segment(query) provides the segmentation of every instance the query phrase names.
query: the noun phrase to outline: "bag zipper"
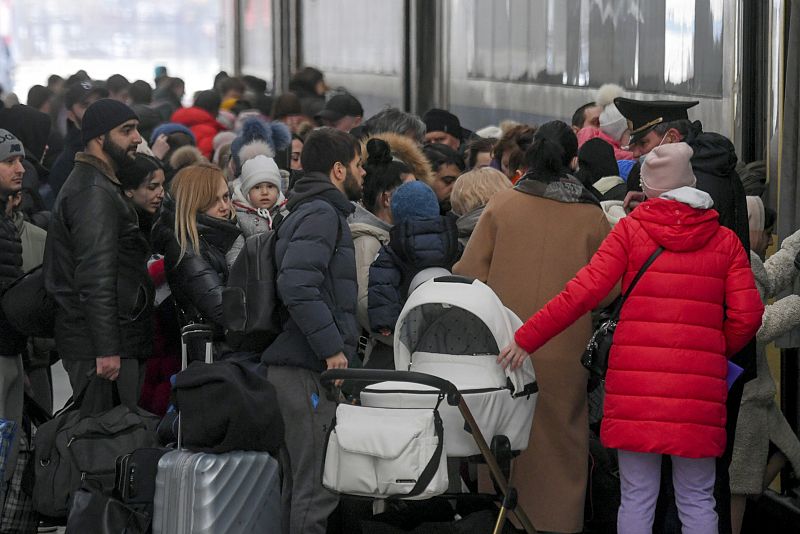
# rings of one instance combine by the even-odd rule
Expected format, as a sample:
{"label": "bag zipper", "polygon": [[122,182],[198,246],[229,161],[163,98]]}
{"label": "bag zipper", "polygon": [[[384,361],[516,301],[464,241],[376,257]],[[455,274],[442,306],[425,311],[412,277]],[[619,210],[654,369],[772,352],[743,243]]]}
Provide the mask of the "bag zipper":
{"label": "bag zipper", "polygon": [[112,439],[122,434],[142,429],[146,429],[148,425],[141,423],[132,427],[128,427],[112,434],[95,432],[88,432],[84,434],[71,436],[66,445],[67,448],[71,447],[72,443],[78,440],[89,440]]}
{"label": "bag zipper", "polygon": [[[378,390],[366,388],[362,391],[369,393],[380,394],[390,393],[388,394],[412,394],[435,395],[439,395],[440,392],[435,390],[427,391],[423,390],[383,389]],[[509,388],[503,387],[497,387],[493,388],[486,388],[463,390],[458,390],[461,395],[490,393],[491,392],[507,390]]]}

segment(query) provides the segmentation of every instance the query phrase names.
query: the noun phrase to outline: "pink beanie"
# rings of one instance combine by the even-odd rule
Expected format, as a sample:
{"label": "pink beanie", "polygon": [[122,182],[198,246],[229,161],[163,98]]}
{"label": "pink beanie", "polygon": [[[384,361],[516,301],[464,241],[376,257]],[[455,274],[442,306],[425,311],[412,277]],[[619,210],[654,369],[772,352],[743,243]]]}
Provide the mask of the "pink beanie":
{"label": "pink beanie", "polygon": [[665,192],[687,186],[692,187],[696,186],[696,179],[690,161],[693,155],[693,150],[684,142],[660,145],[647,154],[641,169],[641,182],[644,193],[650,198],[659,196]]}

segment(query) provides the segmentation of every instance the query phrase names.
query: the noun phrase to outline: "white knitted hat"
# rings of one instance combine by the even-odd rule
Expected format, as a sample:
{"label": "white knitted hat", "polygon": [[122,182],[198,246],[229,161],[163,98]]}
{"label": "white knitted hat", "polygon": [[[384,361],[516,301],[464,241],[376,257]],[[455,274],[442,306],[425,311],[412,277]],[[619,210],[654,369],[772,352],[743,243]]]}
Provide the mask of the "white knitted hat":
{"label": "white knitted hat", "polygon": [[615,84],[603,84],[597,91],[595,100],[596,104],[604,108],[599,117],[600,130],[607,135],[619,143],[621,138],[628,126],[626,118],[621,114],[613,102],[615,98],[620,97],[624,94],[623,88]]}
{"label": "white knitted hat", "polygon": [[243,164],[240,179],[241,186],[240,187],[242,194],[246,199],[251,189],[261,183],[272,183],[280,192],[281,188],[281,176],[279,168],[273,159],[263,155],[260,155],[248,160]]}
{"label": "white knitted hat", "polygon": [[600,126],[600,130],[619,143],[624,133],[628,128],[627,119],[620,113],[615,104],[611,103],[604,108],[599,117]]}

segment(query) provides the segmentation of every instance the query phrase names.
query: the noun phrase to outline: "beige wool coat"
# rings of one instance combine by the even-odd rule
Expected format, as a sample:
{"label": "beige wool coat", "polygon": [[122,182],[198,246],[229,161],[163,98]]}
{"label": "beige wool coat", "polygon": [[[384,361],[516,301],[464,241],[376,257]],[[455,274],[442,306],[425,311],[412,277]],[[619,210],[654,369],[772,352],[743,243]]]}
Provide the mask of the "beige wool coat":
{"label": "beige wool coat", "polygon": [[[482,280],[496,292],[503,303],[525,321],[559,293],[580,268],[586,265],[611,229],[600,206],[582,203],[566,203],[534,196],[513,189],[498,193],[490,200],[475,229],[460,262],[454,266],[454,273]],[[586,390],[588,372],[580,365],[580,358],[591,335],[591,317],[587,314],[532,356],[539,390],[529,446],[514,462],[512,483],[519,493],[519,502],[538,530],[561,532],[581,532],[587,479],[588,433]]]}

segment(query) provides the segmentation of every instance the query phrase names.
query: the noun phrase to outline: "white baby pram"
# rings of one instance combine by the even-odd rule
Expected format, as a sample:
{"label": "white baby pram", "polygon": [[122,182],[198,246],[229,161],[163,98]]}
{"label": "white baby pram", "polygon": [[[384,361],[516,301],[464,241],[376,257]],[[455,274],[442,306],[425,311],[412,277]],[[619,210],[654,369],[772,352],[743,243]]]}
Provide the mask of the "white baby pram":
{"label": "white baby pram", "polygon": [[461,492],[448,480],[447,459],[483,457],[502,501],[494,532],[501,531],[507,512],[512,510],[527,533],[536,532],[527,515],[516,503],[516,492],[508,483],[511,455],[527,447],[535,405],[537,387],[532,365],[529,360],[517,371],[504,371],[496,362],[499,350],[511,342],[521,321],[503,305],[490,288],[481,282],[450,275],[431,279],[419,286],[409,297],[401,313],[394,332],[395,370],[339,369],[327,371],[322,375],[323,384],[339,380],[370,383],[360,391],[360,404],[341,403],[330,426],[323,465],[323,486],[338,492],[375,498],[416,499]]}
{"label": "white baby pram", "polygon": [[[454,276],[444,276],[428,280],[411,293],[399,317],[394,334],[394,357],[396,370],[419,372],[443,378],[456,386],[476,420],[484,436],[490,441],[497,436],[507,436],[512,451],[519,451],[527,448],[536,399],[536,383],[532,364],[528,359],[518,371],[503,370],[496,362],[499,351],[513,340],[514,333],[522,324],[519,318],[505,307],[493,291],[480,281]],[[418,384],[383,382],[366,387],[361,394],[362,406],[389,408],[413,408],[432,407],[436,404],[438,391],[434,388]],[[463,419],[456,406],[445,406],[440,409],[444,425],[445,450],[448,457],[465,457],[481,454],[472,435],[464,429]]]}

